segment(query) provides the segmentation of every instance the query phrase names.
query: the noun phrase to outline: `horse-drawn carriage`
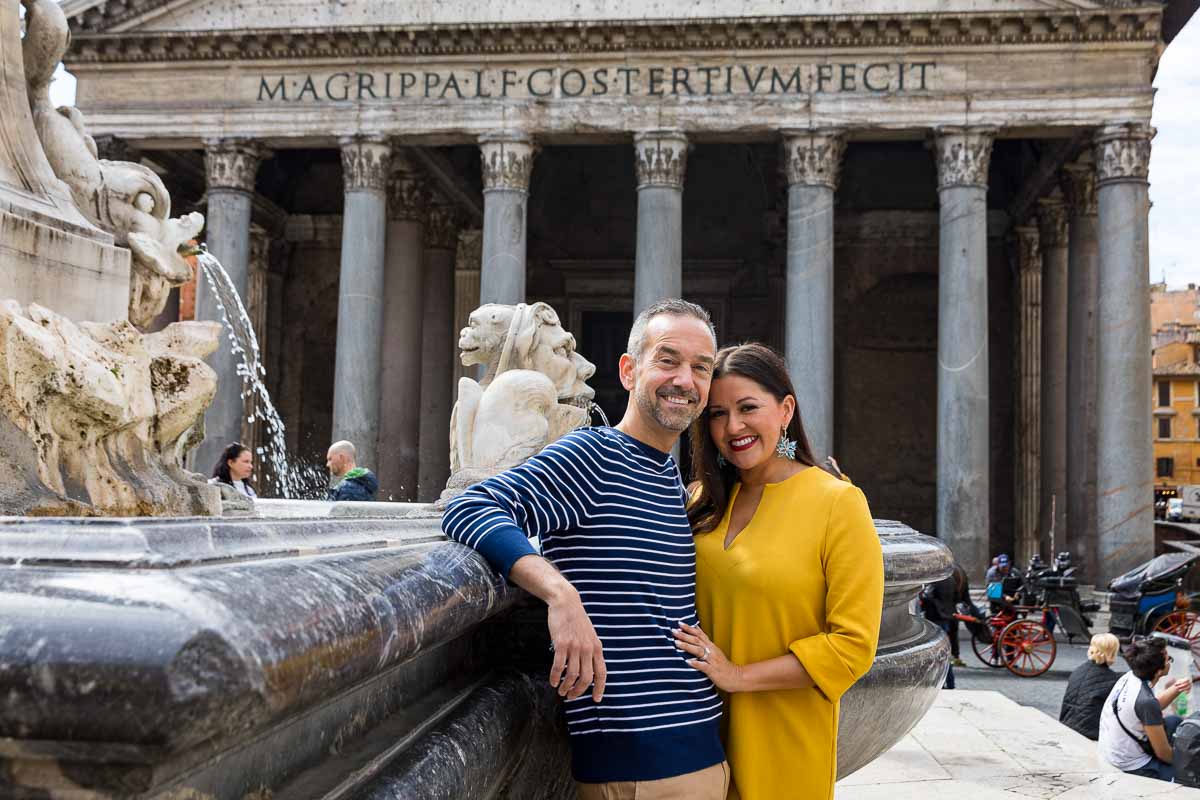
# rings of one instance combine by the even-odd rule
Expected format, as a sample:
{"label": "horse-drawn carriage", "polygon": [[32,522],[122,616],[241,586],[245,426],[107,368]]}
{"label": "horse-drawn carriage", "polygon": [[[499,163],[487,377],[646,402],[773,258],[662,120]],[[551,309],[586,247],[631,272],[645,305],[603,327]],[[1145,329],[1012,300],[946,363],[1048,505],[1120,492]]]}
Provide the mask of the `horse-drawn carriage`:
{"label": "horse-drawn carriage", "polygon": [[[972,608],[955,615],[971,630],[973,651],[989,667],[1004,668],[1021,677],[1034,677],[1047,671],[1056,659],[1057,645],[1053,631],[1061,628],[1070,643],[1077,638],[1090,640],[1092,620],[1086,615],[1099,610],[1099,604],[1081,601],[1069,554],[1060,553],[1051,567],[1035,555],[1024,573],[1008,576],[1002,581],[988,615]],[[1110,631],[1124,641],[1133,636],[1157,631],[1179,636],[1193,642],[1200,641],[1200,614],[1191,608],[1200,595],[1185,588],[1189,572],[1200,558],[1200,553],[1183,552],[1161,555],[1110,582]]]}

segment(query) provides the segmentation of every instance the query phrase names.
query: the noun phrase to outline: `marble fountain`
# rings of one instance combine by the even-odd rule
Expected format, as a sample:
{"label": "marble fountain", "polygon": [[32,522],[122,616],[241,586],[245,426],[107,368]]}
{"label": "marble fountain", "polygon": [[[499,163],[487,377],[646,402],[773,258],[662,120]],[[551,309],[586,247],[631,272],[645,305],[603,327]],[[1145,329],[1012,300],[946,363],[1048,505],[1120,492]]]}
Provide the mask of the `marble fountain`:
{"label": "marble fountain", "polygon": [[[180,249],[204,224],[197,214],[174,219],[160,179],[142,165],[98,160],[79,112],[52,109],[45,87],[67,41],[61,14],[50,0],[24,0],[28,30],[22,41],[17,0],[0,0],[0,515],[0,669],[0,796],[19,798],[165,797],[180,800],[318,798],[562,798],[573,797],[561,715],[544,678],[549,663],[544,609],[497,578],[477,555],[441,536],[436,506],[265,500],[245,516],[222,516],[220,493],[184,468],[186,454],[203,436],[203,414],[215,391],[216,376],[203,360],[221,341],[216,323],[179,323],[152,335],[140,331],[191,271]],[[484,306],[472,316],[467,357],[484,366],[484,378],[461,385],[452,428],[453,474],[447,494],[521,460],[585,419],[591,371],[548,305]],[[859,769],[899,740],[931,707],[950,657],[945,635],[912,612],[919,587],[950,573],[947,547],[896,522],[878,521],[887,574],[881,640],[873,668],[842,700],[840,775]]]}

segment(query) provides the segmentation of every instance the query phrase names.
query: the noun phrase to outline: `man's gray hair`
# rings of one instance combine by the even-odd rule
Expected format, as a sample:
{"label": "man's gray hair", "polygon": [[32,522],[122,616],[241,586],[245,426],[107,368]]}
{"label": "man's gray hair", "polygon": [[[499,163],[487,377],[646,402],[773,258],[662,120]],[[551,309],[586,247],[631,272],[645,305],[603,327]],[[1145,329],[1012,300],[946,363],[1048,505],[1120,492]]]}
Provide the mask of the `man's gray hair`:
{"label": "man's gray hair", "polygon": [[712,336],[715,350],[717,343],[717,336],[709,313],[701,306],[679,298],[671,298],[654,303],[639,313],[631,328],[626,352],[636,360],[640,359],[645,343],[645,329],[652,318],[662,315],[670,315],[692,317],[704,322]]}
{"label": "man's gray hair", "polygon": [[352,460],[356,460],[356,448],[350,441],[342,440],[331,445],[329,451],[334,454],[343,455],[347,456]]}

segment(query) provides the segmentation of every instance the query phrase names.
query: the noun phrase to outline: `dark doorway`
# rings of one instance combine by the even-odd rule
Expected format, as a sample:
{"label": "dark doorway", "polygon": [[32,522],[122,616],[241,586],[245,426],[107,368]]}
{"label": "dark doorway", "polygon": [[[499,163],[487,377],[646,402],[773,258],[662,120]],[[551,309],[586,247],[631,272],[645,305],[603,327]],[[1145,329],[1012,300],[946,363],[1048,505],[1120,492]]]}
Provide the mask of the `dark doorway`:
{"label": "dark doorway", "polygon": [[589,382],[596,392],[595,402],[601,407],[611,424],[616,424],[624,415],[628,394],[620,382],[618,364],[620,357],[625,351],[633,317],[630,311],[583,311],[581,319],[582,326],[580,352],[596,366],[596,373]]}

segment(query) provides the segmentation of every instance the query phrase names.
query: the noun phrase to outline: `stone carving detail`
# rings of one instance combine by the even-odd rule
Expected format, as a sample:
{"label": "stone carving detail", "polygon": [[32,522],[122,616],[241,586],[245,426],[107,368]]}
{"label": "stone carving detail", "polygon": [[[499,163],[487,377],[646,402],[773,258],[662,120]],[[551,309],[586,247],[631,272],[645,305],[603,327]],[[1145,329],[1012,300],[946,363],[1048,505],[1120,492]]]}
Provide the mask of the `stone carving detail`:
{"label": "stone carving detail", "polygon": [[528,192],[535,153],[533,143],[525,137],[500,134],[481,138],[480,144],[483,184],[484,190],[506,190]]}
{"label": "stone carving detail", "polygon": [[469,271],[480,272],[482,263],[482,229],[470,229],[459,232],[458,245],[456,253],[455,266],[456,271]]}
{"label": "stone carving detail", "polygon": [[425,177],[413,167],[407,158],[401,155],[393,155],[391,163],[391,172],[388,183],[388,215],[390,219],[400,221],[423,221],[428,212],[431,197]]}
{"label": "stone carving detail", "polygon": [[203,438],[203,416],[216,391],[217,375],[202,359],[218,347],[221,327],[215,322],[174,323],[159,333],[142,335],[129,323],[75,323],[34,303],[26,309],[10,299],[0,302],[0,466],[0,506],[6,514],[104,515],[108,516],[216,514],[220,511],[218,489],[182,469],[183,456]]}
{"label": "stone carving detail", "polygon": [[1062,198],[1057,193],[1049,197],[1038,199],[1037,217],[1040,245],[1045,248],[1066,246],[1068,242],[1068,223],[1067,208]]}
{"label": "stone carving detail", "polygon": [[957,186],[987,186],[988,172],[995,128],[977,128],[947,127],[938,130],[935,142],[939,189]]}
{"label": "stone carving detail", "polygon": [[205,158],[207,187],[211,189],[218,188],[239,190],[252,193],[255,189],[257,171],[266,153],[254,142],[234,140],[211,140],[206,142]]}
{"label": "stone carving detail", "polygon": [[1014,230],[1016,234],[1018,269],[1022,272],[1041,272],[1042,266],[1042,256],[1040,246],[1039,229],[1031,225],[1026,226],[1017,226]]}
{"label": "stone carving detail", "polygon": [[635,165],[638,187],[655,186],[664,186],[681,189],[685,180],[688,143],[686,138],[681,132],[665,131],[653,131],[636,134],[634,139],[635,157]]}
{"label": "stone carving detail", "polygon": [[429,209],[424,231],[425,248],[447,250],[455,250],[458,245],[459,216],[457,207],[451,204],[435,202]]}
{"label": "stone carving detail", "polygon": [[22,0],[27,10],[27,34],[22,43],[31,109],[41,144],[55,175],[68,186],[74,203],[89,221],[114,235],[115,244],[131,249],[132,265],[128,313],[130,321],[139,326],[146,326],[163,309],[171,288],[189,282],[193,271],[182,255],[179,248],[199,234],[205,219],[198,212],[171,219],[171,199],[159,176],[143,164],[99,159],[96,141],[87,132],[83,115],[73,107],[55,108],[48,95],[51,78],[69,43],[68,24],[63,12],[54,0]]}
{"label": "stone carving detail", "polygon": [[1090,163],[1077,163],[1064,166],[1061,173],[1061,183],[1069,215],[1096,216],[1098,212],[1096,185],[1096,171]]}
{"label": "stone carving detail", "polygon": [[451,477],[438,503],[443,504],[470,485],[524,462],[558,437],[590,421],[588,406],[595,393],[586,383],[596,368],[576,351],[574,337],[563,329],[555,310],[547,304],[540,302],[529,305],[484,304],[471,314],[458,342],[463,366],[485,365],[485,374],[479,382],[466,377],[460,379],[458,398],[451,420]]}
{"label": "stone carving detail", "polygon": [[1096,136],[1094,142],[1094,155],[1098,184],[1126,181],[1147,182],[1151,150],[1151,140],[1155,134],[1155,129],[1149,126],[1135,123],[1106,126]]}
{"label": "stone carving detail", "polygon": [[845,148],[844,137],[837,131],[785,132],[784,147],[784,171],[789,185],[796,184],[822,186],[837,190],[841,163]]}
{"label": "stone carving detail", "polygon": [[365,190],[386,191],[391,165],[391,147],[385,140],[377,138],[360,137],[340,139],[344,185],[345,191]]}

